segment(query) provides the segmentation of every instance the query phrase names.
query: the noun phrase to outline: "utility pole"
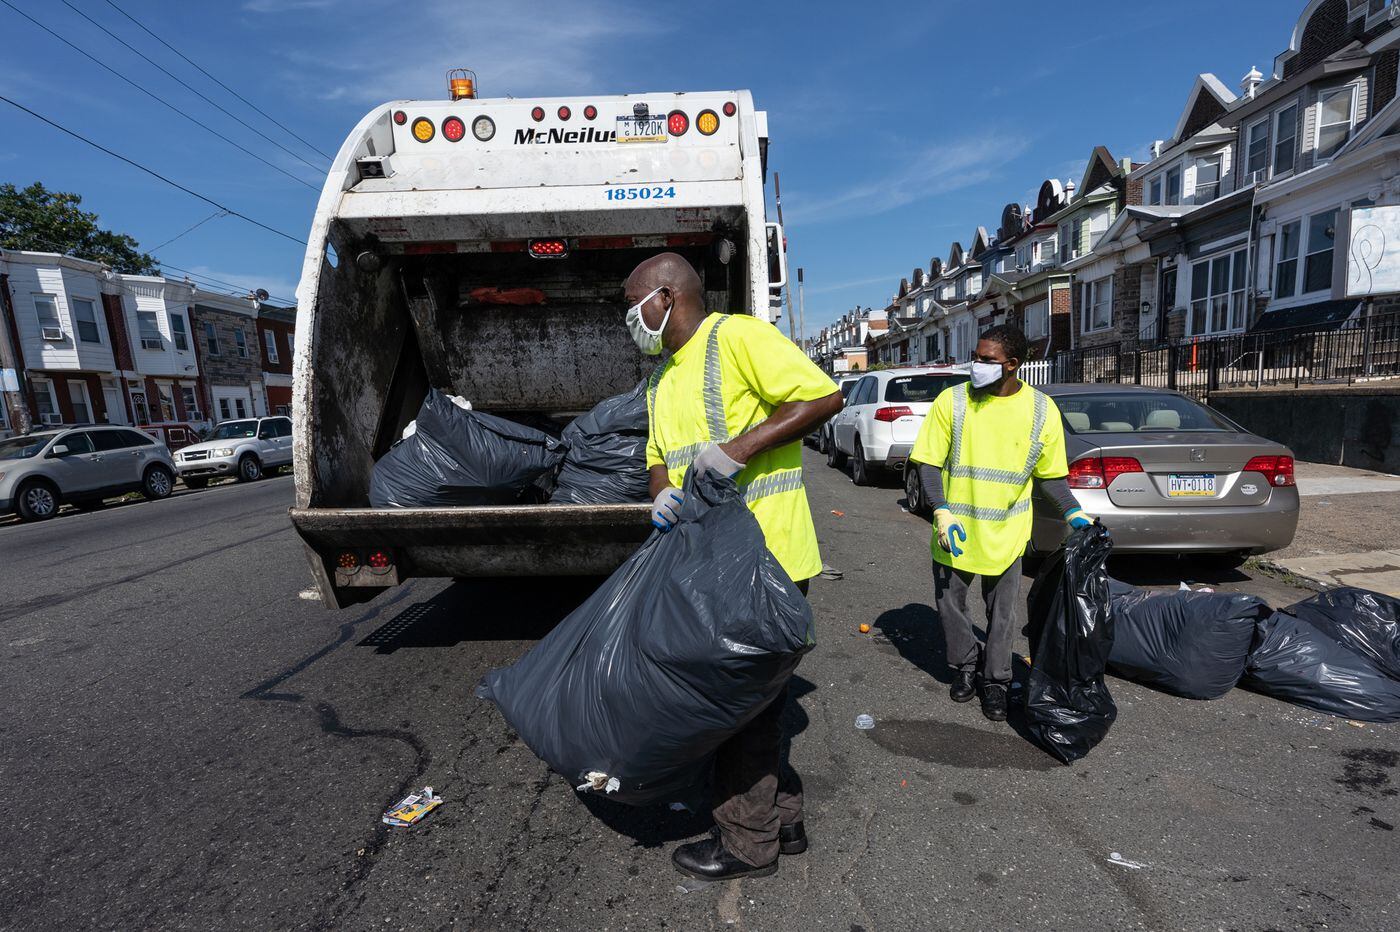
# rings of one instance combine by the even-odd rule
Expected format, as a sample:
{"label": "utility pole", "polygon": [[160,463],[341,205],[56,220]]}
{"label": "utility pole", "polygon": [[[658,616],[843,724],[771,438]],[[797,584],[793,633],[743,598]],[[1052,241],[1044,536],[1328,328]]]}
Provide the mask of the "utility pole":
{"label": "utility pole", "polygon": [[[781,251],[786,252],[786,231],[783,222],[779,177],[775,170],[774,175],[775,205],[778,218],[779,227],[782,232],[782,240],[775,245]],[[784,289],[790,339],[796,343],[794,314],[792,314],[791,299],[791,287],[785,284]]]}
{"label": "utility pole", "polygon": [[797,275],[799,302],[799,327],[800,345],[805,349],[806,338],[805,321],[804,280],[804,269],[800,267],[797,270]]}

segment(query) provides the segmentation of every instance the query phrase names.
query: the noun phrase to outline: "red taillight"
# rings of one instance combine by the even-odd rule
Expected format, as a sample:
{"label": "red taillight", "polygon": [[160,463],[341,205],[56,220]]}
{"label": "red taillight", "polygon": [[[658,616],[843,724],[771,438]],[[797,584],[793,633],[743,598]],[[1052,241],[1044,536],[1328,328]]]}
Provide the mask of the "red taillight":
{"label": "red taillight", "polygon": [[736,112],[736,104],[731,101],[724,103],[723,108],[722,107],[723,112],[726,117],[733,117]]}
{"label": "red taillight", "polygon": [[340,553],[337,559],[337,566],[343,570],[354,570],[360,567],[361,563],[359,554],[353,551],[346,550]]}
{"label": "red taillight", "polygon": [[545,117],[545,110],[541,107],[537,106],[532,109],[531,114],[532,119],[536,122],[541,122]]}
{"label": "red taillight", "polygon": [[571,109],[566,106],[560,106],[557,112],[558,118],[562,121],[568,121],[571,117]]}
{"label": "red taillight", "polygon": [[596,119],[598,112],[596,107],[592,105],[587,105],[584,109],[584,117],[589,121]]}
{"label": "red taillight", "polygon": [[401,110],[394,112],[393,117],[394,122],[398,125],[404,125],[407,121],[408,118],[406,112]]}
{"label": "red taillight", "polygon": [[1273,487],[1290,487],[1296,484],[1295,478],[1294,459],[1290,456],[1259,456],[1251,459],[1244,468],[1244,472],[1255,472],[1264,475]]}
{"label": "red taillight", "polygon": [[907,406],[885,406],[877,409],[874,413],[874,419],[883,422],[892,422],[902,417],[913,415],[912,409]]}
{"label": "red taillight", "polygon": [[683,111],[677,110],[673,110],[668,114],[667,121],[667,127],[671,136],[680,136],[687,132],[690,124],[689,117]]}
{"label": "red taillight", "polygon": [[531,256],[539,258],[561,258],[568,254],[567,241],[560,239],[551,239],[547,240],[532,240],[528,245],[528,251]]}
{"label": "red taillight", "polygon": [[445,119],[442,124],[442,131],[443,137],[449,141],[454,142],[460,141],[465,135],[466,130],[464,122],[458,118],[453,116]]}
{"label": "red taillight", "polygon": [[392,565],[393,561],[391,556],[387,551],[379,550],[375,550],[370,552],[367,558],[367,565],[373,569],[385,569]]}
{"label": "red taillight", "polygon": [[1069,465],[1068,483],[1071,488],[1092,489],[1107,489],[1119,475],[1131,473],[1142,473],[1143,469],[1139,461],[1132,457],[1087,457],[1075,461]]}

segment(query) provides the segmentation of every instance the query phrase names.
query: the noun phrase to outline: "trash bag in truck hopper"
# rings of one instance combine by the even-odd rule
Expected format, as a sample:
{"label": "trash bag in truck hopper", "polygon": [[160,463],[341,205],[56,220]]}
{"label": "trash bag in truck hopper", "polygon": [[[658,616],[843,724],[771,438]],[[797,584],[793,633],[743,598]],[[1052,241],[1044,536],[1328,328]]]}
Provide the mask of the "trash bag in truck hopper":
{"label": "trash bag in truck hopper", "polygon": [[1026,689],[1026,721],[1031,734],[1036,742],[1067,765],[1084,756],[1104,738],[1116,717],[1116,709],[1103,678],[1113,642],[1112,618],[1109,613],[1109,587],[1105,564],[1112,545],[1107,531],[1098,523],[1072,531],[1062,548],[1046,561],[1030,591],[1028,611],[1032,664]]}
{"label": "trash bag in truck hopper", "polygon": [[1400,600],[1363,589],[1346,587],[1328,590],[1273,614],[1259,624],[1259,638],[1252,653],[1241,685],[1264,694],[1328,713],[1366,722],[1400,722]]}
{"label": "trash bag in truck hopper", "polygon": [[462,409],[436,388],[430,391],[417,414],[415,431],[398,442],[374,465],[370,486],[370,502],[373,507],[439,507],[508,504],[518,501],[526,488],[559,465],[564,451],[559,441],[536,429],[478,411]]}
{"label": "trash bag in truck hopper", "polygon": [[507,721],[537,756],[574,783],[630,805],[673,800],[704,779],[714,751],[775,699],[802,657],[814,645],[811,610],[805,598],[767,548],[763,535],[732,479],[690,473],[679,523],[668,533],[657,532],[586,601],[515,665],[488,673],[476,695],[496,702]]}
{"label": "trash bag in truck hopper", "polygon": [[1195,699],[1216,699],[1228,693],[1242,677],[1258,623],[1272,612],[1263,600],[1246,594],[1181,590],[1162,592],[1144,590],[1110,580],[1110,609],[1113,621],[1113,641],[1109,661],[1110,670],[1119,675],[1178,696]]}
{"label": "trash bag in truck hopper", "polygon": [[568,504],[618,504],[650,501],[646,451],[649,424],[645,391],[647,383],[644,379],[631,391],[604,400],[586,414],[575,419],[564,431],[561,438],[567,449],[550,502]]}

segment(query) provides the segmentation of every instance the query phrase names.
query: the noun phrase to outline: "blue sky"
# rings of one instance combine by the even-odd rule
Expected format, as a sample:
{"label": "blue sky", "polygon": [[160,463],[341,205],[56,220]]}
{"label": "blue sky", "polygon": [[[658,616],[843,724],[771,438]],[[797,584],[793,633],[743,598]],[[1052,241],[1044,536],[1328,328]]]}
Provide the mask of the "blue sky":
{"label": "blue sky", "polygon": [[[1152,140],[1170,135],[1197,72],[1212,71],[1233,89],[1252,64],[1269,75],[1274,55],[1285,48],[1303,0],[1193,0],[1137,5],[1118,2],[886,3],[638,3],[621,0],[490,2],[475,0],[235,0],[195,3],[167,0],[112,1],[321,151],[333,154],[364,111],[389,98],[444,97],[443,72],[454,65],[473,67],[485,97],[750,88],[770,118],[770,169],[780,173],[792,261],[806,269],[808,331],[858,304],[883,306],[901,277],[983,225],[994,229],[1004,203],[1031,200],[1045,177],[1077,178],[1094,144],[1106,144],[1115,155],[1143,158]],[[0,92],[270,226],[305,237],[318,192],[259,162],[154,102],[0,4]],[[150,250],[212,215],[213,209],[0,104],[0,180],[78,192],[108,227],[130,233]],[[157,258],[204,275],[289,298],[300,270],[302,248],[228,216],[210,220],[158,250]],[[59,0],[8,0],[85,50],[283,170],[319,188],[317,171],[245,129],[117,43]],[[308,163],[329,161],[268,123],[150,38],[105,0],[67,1]]]}

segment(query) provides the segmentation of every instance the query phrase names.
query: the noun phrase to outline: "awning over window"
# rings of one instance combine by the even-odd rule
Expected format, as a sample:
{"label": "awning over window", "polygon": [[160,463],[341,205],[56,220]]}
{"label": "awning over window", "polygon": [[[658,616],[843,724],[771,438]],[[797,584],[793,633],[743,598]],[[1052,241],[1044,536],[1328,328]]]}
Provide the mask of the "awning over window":
{"label": "awning over window", "polygon": [[1307,328],[1320,331],[1337,330],[1359,310],[1360,302],[1354,299],[1326,300],[1307,305],[1265,312],[1248,332],[1267,332],[1301,328]]}

